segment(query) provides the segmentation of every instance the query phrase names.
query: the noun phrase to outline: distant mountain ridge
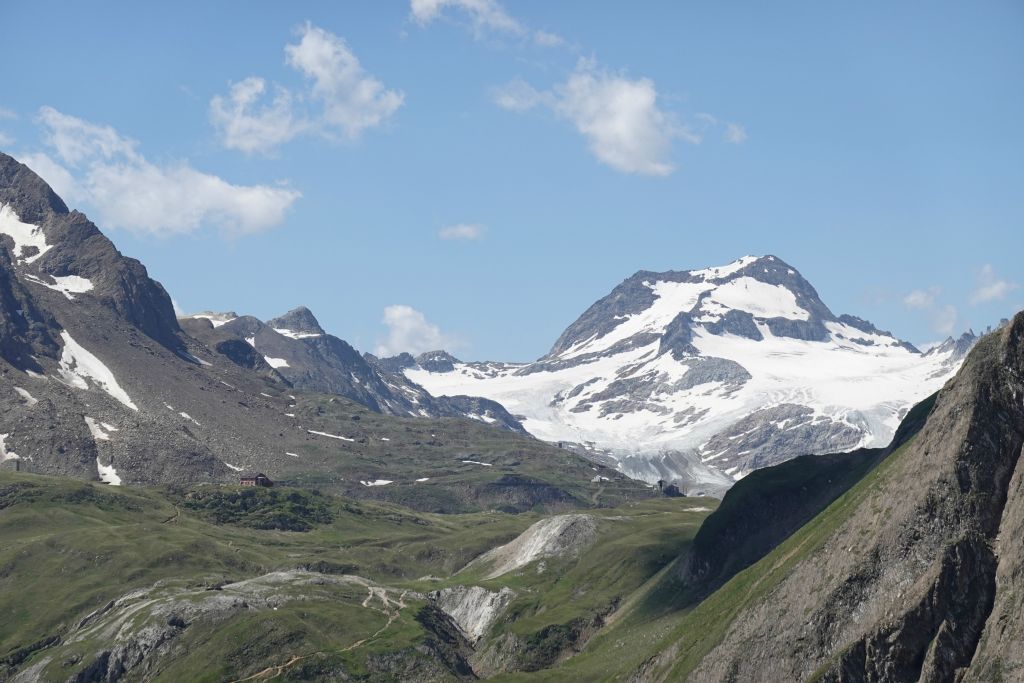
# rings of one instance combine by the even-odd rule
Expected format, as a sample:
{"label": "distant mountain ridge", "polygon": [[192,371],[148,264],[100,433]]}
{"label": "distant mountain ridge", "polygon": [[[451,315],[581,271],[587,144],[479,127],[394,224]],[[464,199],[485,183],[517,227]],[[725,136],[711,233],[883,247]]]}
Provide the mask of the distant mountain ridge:
{"label": "distant mountain ridge", "polygon": [[637,272],[595,303],[562,333],[549,353],[531,364],[463,363],[443,352],[427,354],[404,374],[437,396],[452,393],[482,395],[497,401],[522,418],[526,429],[543,440],[575,442],[613,457],[624,472],[649,480],[681,478],[690,491],[720,492],[734,480],[755,469],[804,454],[836,452],[886,444],[907,410],[950,378],[976,338],[969,333],[925,353],[854,315],[834,315],[798,271],[774,255],[746,256],[724,266],[689,271]]}
{"label": "distant mountain ridge", "polygon": [[267,322],[233,313],[205,313],[178,320],[169,296],[137,260],[126,258],[83,214],[70,210],[34,172],[8,155],[0,154],[0,469],[71,477],[116,485],[237,483],[240,471],[260,471],[274,479],[358,498],[372,498],[437,512],[497,509],[513,511],[583,507],[652,494],[644,485],[526,435],[516,419],[492,400],[461,396],[438,398],[322,329],[311,312],[301,307]]}
{"label": "distant mountain ridge", "polygon": [[279,317],[263,322],[251,316],[206,312],[182,318],[180,322],[189,333],[244,367],[270,370],[289,386],[304,390],[343,396],[387,415],[426,417],[465,417],[524,434],[521,424],[497,402],[467,396],[435,397],[405,377],[394,364],[383,363],[370,354],[361,354],[345,341],[326,332],[308,308],[300,306]]}

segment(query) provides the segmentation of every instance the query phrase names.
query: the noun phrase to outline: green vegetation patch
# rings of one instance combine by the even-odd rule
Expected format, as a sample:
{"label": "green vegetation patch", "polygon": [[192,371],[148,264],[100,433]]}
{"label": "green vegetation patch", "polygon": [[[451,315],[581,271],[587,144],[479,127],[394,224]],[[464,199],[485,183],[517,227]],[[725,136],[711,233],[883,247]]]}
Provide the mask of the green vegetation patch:
{"label": "green vegetation patch", "polygon": [[177,505],[195,513],[201,518],[216,524],[227,524],[263,530],[308,531],[319,525],[332,523],[334,517],[329,501],[319,493],[292,489],[256,487],[224,487],[206,486],[183,492],[174,492],[171,497]]}

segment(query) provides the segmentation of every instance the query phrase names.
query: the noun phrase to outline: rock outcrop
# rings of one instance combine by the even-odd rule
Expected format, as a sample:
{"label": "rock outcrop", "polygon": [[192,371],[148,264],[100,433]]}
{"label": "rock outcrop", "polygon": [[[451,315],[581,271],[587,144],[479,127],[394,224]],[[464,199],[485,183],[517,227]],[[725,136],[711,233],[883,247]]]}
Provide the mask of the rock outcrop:
{"label": "rock outcrop", "polygon": [[[1019,541],[1024,522],[1024,316],[1022,312],[1006,327],[981,339],[957,375],[942,389],[923,429],[793,538],[800,541],[783,560],[767,557],[750,571],[762,572],[768,589],[753,592],[732,615],[723,636],[690,674],[690,680],[711,681],[759,680],[890,681],[1018,680],[1024,673],[1024,621],[1020,614],[1024,553]],[[680,675],[667,667],[657,673],[647,670],[644,677],[662,681]],[[794,564],[773,585],[769,577],[783,561]]]}

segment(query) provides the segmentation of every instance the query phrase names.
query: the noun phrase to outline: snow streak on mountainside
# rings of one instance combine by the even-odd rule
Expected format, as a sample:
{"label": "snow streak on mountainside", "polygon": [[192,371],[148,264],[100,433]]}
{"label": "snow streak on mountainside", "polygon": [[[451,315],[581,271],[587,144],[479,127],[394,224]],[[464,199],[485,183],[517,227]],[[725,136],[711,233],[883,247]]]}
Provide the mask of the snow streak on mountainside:
{"label": "snow streak on mountainside", "polygon": [[544,440],[573,442],[608,452],[625,472],[648,480],[681,478],[690,490],[713,490],[756,469],[803,454],[834,452],[887,444],[907,408],[940,387],[955,371],[974,338],[972,333],[925,353],[854,316],[834,316],[803,276],[775,256],[747,256],[722,267],[680,272],[638,272],[596,303],[566,330],[548,355],[530,364],[463,363],[443,353],[426,354],[404,373],[434,395],[465,394],[490,397],[521,418],[528,431]]}

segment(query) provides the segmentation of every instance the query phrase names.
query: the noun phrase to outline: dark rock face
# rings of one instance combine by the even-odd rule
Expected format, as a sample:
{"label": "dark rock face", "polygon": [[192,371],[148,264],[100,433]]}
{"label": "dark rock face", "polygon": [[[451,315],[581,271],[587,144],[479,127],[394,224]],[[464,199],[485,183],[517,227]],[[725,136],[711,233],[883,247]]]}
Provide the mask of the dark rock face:
{"label": "dark rock face", "polygon": [[555,356],[569,349],[575,344],[595,336],[602,336],[613,330],[619,323],[618,318],[641,312],[649,307],[655,301],[655,296],[651,289],[643,284],[646,281],[653,281],[668,275],[675,275],[689,277],[689,273],[673,273],[659,274],[646,271],[640,271],[616,287],[610,293],[593,304],[573,323],[567,328],[555,343],[547,357]]}
{"label": "dark rock face", "polygon": [[364,353],[362,357],[371,365],[377,367],[380,371],[393,374],[400,374],[406,369],[416,366],[415,358],[409,353],[402,353],[396,356],[385,358],[380,358],[368,353]]}
{"label": "dark rock face", "polygon": [[93,287],[91,293],[102,303],[169,349],[180,350],[183,346],[177,335],[180,331],[169,296],[161,285],[148,277],[146,269],[136,260],[122,256],[110,241],[82,214],[76,211],[70,212],[60,199],[35,173],[9,156],[0,153],[0,203],[11,206],[22,221],[40,226],[50,247],[39,259],[30,265],[21,266],[38,274],[56,276],[76,275],[91,280]]}
{"label": "dark rock face", "polygon": [[755,471],[742,479],[726,493],[719,507],[704,522],[694,539],[692,548],[678,569],[679,579],[693,595],[703,596],[711,593],[735,575],[761,558],[825,508],[858,481],[888,453],[888,449],[861,449],[850,453],[818,456],[802,456],[777,465]]}
{"label": "dark rock face", "polygon": [[645,409],[655,411],[661,409],[652,399],[655,395],[691,389],[702,384],[720,382],[724,391],[735,391],[751,378],[750,374],[736,362],[722,358],[695,356],[686,359],[688,370],[678,379],[670,379],[666,374],[653,371],[613,381],[607,388],[592,395],[587,402],[582,402],[573,408],[573,412],[583,412],[591,409],[594,403],[605,401],[601,407],[601,416],[616,413],[627,413]]}
{"label": "dark rock face", "polygon": [[457,358],[444,351],[430,351],[422,354],[416,358],[416,363],[422,368],[431,372],[450,372],[454,370],[454,364],[460,362]]}
{"label": "dark rock face", "polygon": [[714,436],[703,445],[701,452],[705,457],[713,457],[714,464],[723,469],[734,468],[741,471],[748,471],[783,462],[789,453],[822,453],[834,448],[853,448],[860,442],[863,432],[844,422],[837,422],[823,416],[815,417],[813,409],[797,404],[782,404],[751,413]]}
{"label": "dark rock face", "polygon": [[0,248],[0,356],[16,368],[41,373],[42,369],[35,357],[41,355],[52,358],[59,357],[59,347],[54,338],[60,333],[53,318],[37,308],[29,293],[15,275],[10,253],[7,248]]}
{"label": "dark rock face", "polygon": [[803,680],[814,674],[824,681],[907,681],[998,680],[1000,676],[1016,678],[1024,668],[1024,623],[1020,611],[1024,556],[1018,538],[1024,523],[1024,451],[1024,316],[1022,312],[1005,328],[980,340],[958,374],[942,389],[923,429],[844,496],[844,506],[828,508],[827,534],[812,547],[802,548],[800,558],[771,590],[744,603],[718,643],[690,675],[695,680]]}
{"label": "dark rock face", "polygon": [[0,204],[8,204],[15,207],[22,221],[37,225],[42,224],[46,218],[55,214],[68,214],[68,208],[56,193],[37,175],[27,167],[6,154],[0,153]]}
{"label": "dark rock face", "polygon": [[[487,399],[465,396],[435,397],[403,375],[401,370],[415,365],[416,361],[409,353],[386,359],[379,359],[371,354],[361,354],[344,340],[323,332],[310,311],[300,307],[265,324],[253,316],[237,316],[216,327],[204,318],[186,319],[183,323],[187,331],[241,367],[259,372],[271,379],[297,389],[341,396],[357,402],[377,412],[399,416],[470,418],[487,423],[499,428],[525,433],[521,423],[498,403]],[[443,352],[437,352],[437,362],[451,364],[456,359]]]}
{"label": "dark rock face", "polygon": [[277,318],[267,321],[267,325],[275,329],[287,329],[293,332],[301,334],[313,334],[320,335],[325,334],[325,332],[311,311],[304,306],[300,306]]}
{"label": "dark rock face", "polygon": [[689,313],[684,312],[676,316],[670,323],[660,338],[659,349],[659,354],[670,353],[677,361],[689,355],[696,355],[699,351],[692,345],[693,335]]}
{"label": "dark rock face", "polygon": [[753,315],[745,311],[729,310],[719,321],[706,324],[705,329],[712,334],[719,335],[727,333],[758,341],[764,338],[754,321]]}
{"label": "dark rock face", "polygon": [[257,353],[253,347],[243,341],[236,339],[228,339],[217,343],[214,347],[215,351],[225,356],[235,364],[247,369],[254,370],[268,370],[270,367],[261,355]]}

